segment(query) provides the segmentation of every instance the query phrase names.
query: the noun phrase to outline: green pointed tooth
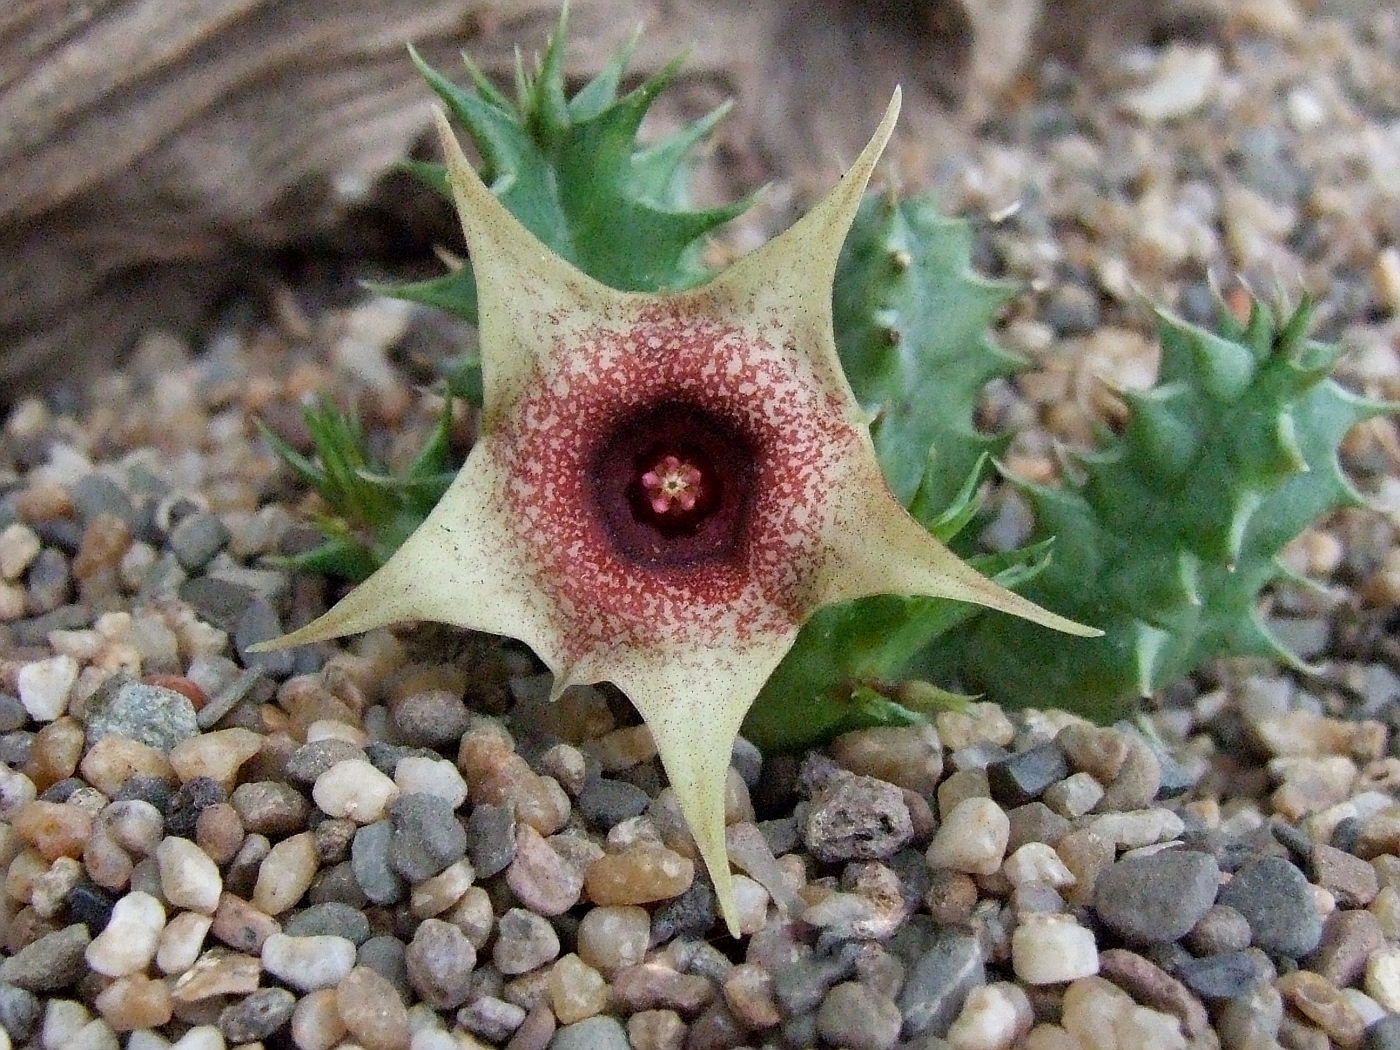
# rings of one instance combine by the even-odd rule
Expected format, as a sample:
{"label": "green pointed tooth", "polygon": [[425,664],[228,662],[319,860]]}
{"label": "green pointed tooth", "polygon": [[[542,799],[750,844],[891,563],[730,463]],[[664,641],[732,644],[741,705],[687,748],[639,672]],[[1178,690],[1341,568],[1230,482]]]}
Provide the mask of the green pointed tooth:
{"label": "green pointed tooth", "polygon": [[1164,653],[1170,642],[1170,637],[1167,632],[1145,623],[1137,623],[1133,629],[1133,659],[1135,664],[1138,695],[1145,697],[1151,696],[1161,684],[1159,678]]}

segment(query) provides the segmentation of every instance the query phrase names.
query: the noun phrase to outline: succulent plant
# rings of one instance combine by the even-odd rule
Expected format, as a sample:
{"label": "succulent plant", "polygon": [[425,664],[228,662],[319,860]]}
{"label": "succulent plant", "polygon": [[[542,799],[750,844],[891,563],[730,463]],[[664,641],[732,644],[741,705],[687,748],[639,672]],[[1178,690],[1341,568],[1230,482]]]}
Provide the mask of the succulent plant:
{"label": "succulent plant", "polygon": [[1058,489],[1013,479],[1035,514],[1034,540],[1056,536],[1055,557],[1023,593],[1050,608],[1105,630],[1096,640],[1058,637],[993,613],[939,641],[920,666],[925,673],[957,672],[967,685],[1014,704],[1067,708],[1104,721],[1119,717],[1144,698],[1217,656],[1253,655],[1300,663],[1269,631],[1258,610],[1261,590],[1289,574],[1277,557],[1286,544],[1329,510],[1364,503],[1344,476],[1337,458],[1338,445],[1351,426],[1397,407],[1355,396],[1329,378],[1341,350],[1309,339],[1310,307],[1277,312],[1256,300],[1245,324],[1222,307],[1218,333],[1158,312],[1162,360],[1158,382],[1150,391],[1122,393],[1130,414],[1120,435],[1106,434],[1099,450],[1077,456],[1077,468]]}

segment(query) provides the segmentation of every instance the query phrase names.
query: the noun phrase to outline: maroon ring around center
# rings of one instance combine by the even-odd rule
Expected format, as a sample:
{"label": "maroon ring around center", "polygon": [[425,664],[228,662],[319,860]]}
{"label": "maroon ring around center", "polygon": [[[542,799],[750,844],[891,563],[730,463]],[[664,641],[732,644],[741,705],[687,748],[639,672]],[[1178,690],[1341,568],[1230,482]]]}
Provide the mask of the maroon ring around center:
{"label": "maroon ring around center", "polygon": [[[609,544],[619,556],[636,563],[671,568],[685,568],[727,560],[740,549],[750,524],[756,466],[753,444],[734,423],[692,404],[677,401],[660,403],[621,419],[600,443],[590,465],[588,481],[596,515]],[[687,499],[658,499],[657,493],[671,471]]]}

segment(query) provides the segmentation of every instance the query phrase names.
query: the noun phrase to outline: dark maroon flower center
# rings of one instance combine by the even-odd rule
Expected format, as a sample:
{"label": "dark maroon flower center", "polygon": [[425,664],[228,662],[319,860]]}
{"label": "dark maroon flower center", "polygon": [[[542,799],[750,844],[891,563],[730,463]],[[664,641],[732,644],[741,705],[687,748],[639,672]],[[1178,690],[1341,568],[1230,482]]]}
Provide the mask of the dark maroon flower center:
{"label": "dark maroon flower center", "polygon": [[590,479],[595,508],[608,540],[618,554],[632,561],[681,569],[732,557],[742,544],[750,515],[755,467],[752,444],[735,424],[697,406],[682,402],[667,402],[624,416],[601,443],[593,459]]}

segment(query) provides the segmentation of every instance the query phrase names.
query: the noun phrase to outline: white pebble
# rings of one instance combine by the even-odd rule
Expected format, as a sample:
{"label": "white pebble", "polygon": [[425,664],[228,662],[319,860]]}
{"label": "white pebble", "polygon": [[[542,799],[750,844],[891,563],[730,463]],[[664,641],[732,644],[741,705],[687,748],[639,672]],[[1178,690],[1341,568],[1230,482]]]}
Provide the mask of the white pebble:
{"label": "white pebble", "polygon": [[168,903],[177,908],[212,915],[218,905],[222,889],[222,879],[217,865],[195,842],[179,837],[171,837],[163,840],[157,848],[156,855],[160,873],[162,893]]}
{"label": "white pebble", "polygon": [[1367,1028],[1386,1016],[1386,1011],[1380,1004],[1359,989],[1351,988],[1342,988],[1340,992],[1341,997],[1360,1015]]}
{"label": "white pebble", "polygon": [[1051,846],[1041,842],[1029,842],[1022,846],[1006,859],[1002,871],[1014,886],[1037,884],[1060,888],[1074,884],[1076,879]]}
{"label": "white pebble", "polygon": [[171,1050],[225,1050],[225,1041],[219,1028],[214,1025],[202,1025],[191,1028],[177,1041],[173,1044]]}
{"label": "white pebble", "polygon": [[766,926],[768,905],[771,898],[767,890],[761,884],[746,876],[737,874],[733,876],[733,892],[740,931],[742,935],[751,935],[760,931]]}
{"label": "white pebble", "polygon": [[77,1001],[62,999],[53,999],[46,1005],[40,1033],[40,1042],[46,1050],[56,1050],[79,1032],[91,1020],[91,1014],[84,1005]]}
{"label": "white pebble", "polygon": [[65,712],[72,688],[77,679],[79,670],[78,662],[71,655],[64,654],[26,664],[17,673],[17,685],[19,699],[31,718],[39,722],[53,722]]}
{"label": "white pebble", "polygon": [[461,1050],[461,1045],[453,1034],[439,1029],[425,1029],[414,1031],[410,1041],[409,1050]]}
{"label": "white pebble", "polygon": [[0,532],[0,578],[9,581],[17,580],[42,550],[42,540],[30,527],[16,521]]}
{"label": "white pebble", "polygon": [[1078,772],[1050,786],[1044,793],[1043,798],[1046,805],[1061,816],[1072,819],[1087,813],[1100,801],[1104,794],[1104,789],[1092,775],[1086,772]]}
{"label": "white pebble", "polygon": [[1033,914],[1027,916],[1012,936],[1012,963],[1015,976],[1027,984],[1041,985],[1065,982],[1096,974],[1099,967],[1098,951],[1092,931],[1080,925],[1067,916],[1048,914]]}
{"label": "white pebble", "polygon": [[127,1035],[126,1050],[168,1050],[171,1044],[165,1037],[150,1029],[137,1029]]}
{"label": "white pebble", "polygon": [[195,912],[182,912],[171,919],[161,934],[155,958],[158,969],[166,975],[178,976],[192,967],[198,958],[206,935],[212,923],[212,916]]}
{"label": "white pebble", "polygon": [[459,807],[468,799],[467,784],[452,762],[420,756],[409,756],[399,761],[394,771],[394,782],[403,794],[419,793],[435,795],[444,799],[455,809]]}
{"label": "white pebble", "polygon": [[21,806],[35,799],[38,794],[36,786],[28,776],[12,769],[0,762],[0,821],[6,820]]}
{"label": "white pebble", "polygon": [[304,832],[292,836],[274,845],[260,865],[252,899],[254,906],[269,915],[277,915],[296,904],[309,887],[316,873],[319,861],[313,832]]}
{"label": "white pebble", "polygon": [[1400,947],[1383,947],[1372,953],[1367,963],[1363,988],[1365,993],[1387,1010],[1393,1013],[1400,1013]]}
{"label": "white pebble", "polygon": [[1178,815],[1166,809],[1150,809],[1145,810],[1106,814],[1094,820],[1089,829],[1100,837],[1121,849],[1132,849],[1176,838],[1184,831],[1184,823]]}
{"label": "white pebble", "polygon": [[292,936],[276,932],[267,938],[262,948],[261,959],[264,969],[302,992],[334,987],[353,969],[356,961],[356,948],[353,942],[345,938],[332,935]]}
{"label": "white pebble", "polygon": [[114,1031],[106,1021],[100,1017],[91,1021],[64,1043],[61,1050],[120,1050],[120,1045]]}
{"label": "white pebble", "polygon": [[391,779],[364,759],[347,759],[332,766],[317,778],[312,791],[313,799],[321,810],[332,817],[347,818],[364,825],[384,818],[388,805],[399,795],[399,789]]}
{"label": "white pebble", "polygon": [[363,748],[369,741],[369,737],[363,730],[338,720],[324,719],[312,722],[306,729],[306,742],[310,743],[325,739],[336,739],[344,741]]}
{"label": "white pebble", "polygon": [[947,869],[973,874],[990,875],[996,873],[1000,867],[1009,838],[1010,826],[1006,813],[990,798],[974,797],[964,799],[953,808],[935,835],[926,855],[928,865],[935,869]]}
{"label": "white pebble", "polygon": [[1019,1036],[1029,1030],[1033,1021],[1032,1008],[1024,991],[1009,982],[1000,982],[975,988],[968,994],[962,1010],[946,1035],[947,1042],[956,1050],[1008,1050]]}
{"label": "white pebble", "polygon": [[154,957],[166,919],[165,909],[159,900],[147,893],[135,891],[117,900],[106,928],[86,946],[85,958],[92,969],[106,976],[121,977],[144,970]]}

